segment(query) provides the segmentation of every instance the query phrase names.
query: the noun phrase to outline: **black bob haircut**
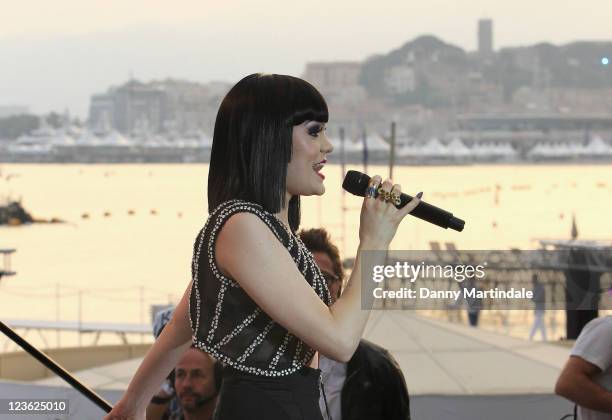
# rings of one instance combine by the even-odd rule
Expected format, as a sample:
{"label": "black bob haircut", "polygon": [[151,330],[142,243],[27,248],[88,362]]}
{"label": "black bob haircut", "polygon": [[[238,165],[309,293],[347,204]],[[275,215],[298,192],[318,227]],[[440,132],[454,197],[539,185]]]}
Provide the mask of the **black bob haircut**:
{"label": "black bob haircut", "polygon": [[[208,180],[208,208],[210,213],[222,202],[233,199],[242,199],[259,204],[269,213],[278,213],[284,205],[286,186],[287,166],[292,156],[292,127],[307,121],[327,122],[329,117],[327,104],[321,94],[309,83],[301,79],[286,75],[256,73],[245,77],[232,87],[221,103],[215,122]],[[300,223],[300,196],[292,196],[288,204],[288,218],[291,229],[296,232]]]}

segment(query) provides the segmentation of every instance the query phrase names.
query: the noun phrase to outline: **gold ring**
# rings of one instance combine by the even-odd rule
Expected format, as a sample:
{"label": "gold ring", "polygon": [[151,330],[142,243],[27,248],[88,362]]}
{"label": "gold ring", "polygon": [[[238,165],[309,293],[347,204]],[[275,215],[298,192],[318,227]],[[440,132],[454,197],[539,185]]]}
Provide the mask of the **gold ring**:
{"label": "gold ring", "polygon": [[391,201],[397,206],[401,204],[401,200],[399,194],[395,192],[391,192],[389,195],[390,197],[390,201]]}
{"label": "gold ring", "polygon": [[382,186],[378,188],[378,194],[384,201],[388,201],[390,193],[382,188]]}

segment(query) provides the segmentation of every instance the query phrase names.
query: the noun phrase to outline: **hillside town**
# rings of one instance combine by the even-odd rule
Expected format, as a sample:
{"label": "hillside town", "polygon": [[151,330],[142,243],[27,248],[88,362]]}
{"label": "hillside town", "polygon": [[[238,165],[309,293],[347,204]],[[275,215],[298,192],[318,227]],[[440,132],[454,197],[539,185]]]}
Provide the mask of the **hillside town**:
{"label": "hillside town", "polygon": [[[331,115],[327,132],[335,146],[338,160],[386,162],[392,150],[397,163],[439,163],[574,161],[612,161],[612,102],[606,99],[612,95],[612,72],[607,55],[612,43],[598,42],[576,42],[560,46],[544,43],[521,47],[494,48],[493,21],[483,18],[477,25],[478,50],[466,51],[431,35],[423,35],[390,52],[369,57],[362,61],[307,62],[301,77],[313,84],[326,97]],[[124,83],[91,95],[87,120],[82,122],[70,116],[69,111],[42,116],[28,115],[27,107],[0,106],[0,162],[207,162],[210,153],[216,110],[232,82],[200,83],[169,78],[144,82],[131,78]]]}

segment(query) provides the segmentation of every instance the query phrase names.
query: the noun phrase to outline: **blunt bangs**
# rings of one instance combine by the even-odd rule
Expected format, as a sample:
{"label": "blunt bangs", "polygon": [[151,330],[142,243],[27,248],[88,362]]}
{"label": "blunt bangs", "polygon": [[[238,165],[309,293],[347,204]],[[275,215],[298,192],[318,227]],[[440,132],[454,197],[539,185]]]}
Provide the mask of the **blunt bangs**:
{"label": "blunt bangs", "polygon": [[[296,77],[273,74],[252,74],[239,81],[226,95],[219,109],[215,123],[208,181],[208,206],[210,212],[222,202],[233,199],[242,199],[257,203],[271,213],[278,213],[284,204],[286,187],[287,165],[291,159],[293,127],[307,121],[327,122],[329,117],[327,104],[321,94],[309,83]],[[294,233],[299,228],[300,216],[300,196],[294,196],[289,201],[289,223]]]}
{"label": "blunt bangs", "polygon": [[299,125],[306,121],[314,121],[327,123],[329,118],[327,103],[319,92],[310,83],[297,79],[301,82],[296,84],[292,107],[293,112],[289,120],[292,126]]}

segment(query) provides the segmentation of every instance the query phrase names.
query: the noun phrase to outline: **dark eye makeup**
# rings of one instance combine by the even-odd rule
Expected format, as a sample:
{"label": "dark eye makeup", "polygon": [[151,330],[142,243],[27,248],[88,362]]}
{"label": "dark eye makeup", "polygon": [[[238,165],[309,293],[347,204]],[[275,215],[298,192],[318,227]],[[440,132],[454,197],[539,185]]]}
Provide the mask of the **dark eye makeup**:
{"label": "dark eye makeup", "polygon": [[312,126],[308,128],[308,134],[312,136],[316,136],[319,133],[324,130],[324,129],[323,125],[317,124],[316,125],[312,125]]}

